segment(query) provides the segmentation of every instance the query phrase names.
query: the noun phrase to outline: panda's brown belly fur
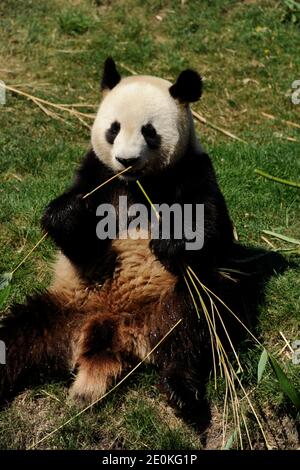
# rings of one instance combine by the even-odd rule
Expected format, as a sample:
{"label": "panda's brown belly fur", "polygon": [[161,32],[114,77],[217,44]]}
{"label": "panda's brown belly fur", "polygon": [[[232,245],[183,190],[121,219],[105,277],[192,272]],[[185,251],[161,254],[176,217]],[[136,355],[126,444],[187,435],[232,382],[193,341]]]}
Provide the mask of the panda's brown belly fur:
{"label": "panda's brown belly fur", "polygon": [[170,290],[174,287],[176,279],[172,274],[167,271],[155,257],[150,250],[148,240],[128,240],[115,240],[113,243],[113,248],[117,253],[117,266],[112,280],[104,284],[103,290],[107,292],[109,299],[111,303],[112,311],[125,311],[134,313],[136,309],[146,308],[148,304],[154,304],[161,301]]}
{"label": "panda's brown belly fur", "polygon": [[78,316],[78,328],[74,333],[74,339],[75,345],[80,335],[80,329],[93,317],[119,318],[124,326],[128,339],[126,348],[128,353],[133,353],[143,359],[151,347],[150,337],[152,333],[158,340],[164,329],[161,324],[161,319],[164,314],[163,310],[166,304],[166,299],[173,294],[176,281],[176,277],[167,271],[151,252],[149,248],[149,240],[145,239],[133,240],[129,238],[124,240],[117,239],[112,242],[112,249],[117,253],[116,265],[113,277],[105,281],[103,285],[87,286],[79,277],[74,267],[65,256],[59,254],[54,270],[55,274],[53,283],[50,289],[59,301],[74,308],[74,315]]}

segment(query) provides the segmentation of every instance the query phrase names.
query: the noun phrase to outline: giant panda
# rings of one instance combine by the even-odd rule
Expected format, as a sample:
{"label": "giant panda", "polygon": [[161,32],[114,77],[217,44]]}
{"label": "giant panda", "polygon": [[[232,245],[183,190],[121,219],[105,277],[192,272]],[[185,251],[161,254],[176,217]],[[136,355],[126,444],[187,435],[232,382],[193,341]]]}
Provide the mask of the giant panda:
{"label": "giant panda", "polygon": [[[191,409],[205,399],[205,386],[211,367],[210,357],[211,349],[208,329],[204,317],[198,317],[183,278],[182,267],[189,264],[203,282],[220,292],[228,292],[226,279],[218,274],[218,268],[226,265],[226,259],[234,247],[233,226],[210,159],[200,145],[195,133],[190,103],[199,100],[202,92],[202,78],[195,70],[183,70],[174,83],[151,76],[133,76],[121,78],[113,59],[109,58],[105,61],[101,84],[103,95],[91,132],[91,146],[76,173],[73,185],[48,205],[42,217],[42,227],[57,247],[52,283],[47,290],[29,297],[25,304],[14,305],[1,324],[0,337],[6,344],[6,366],[1,366],[1,397],[10,396],[27,383],[44,377],[76,373],[69,390],[71,398],[79,402],[90,403],[102,396],[119,377],[145,357],[181,318],[180,323],[147,360],[155,366],[160,378],[159,386],[174,404]],[[95,230],[99,219],[96,214],[97,207],[104,203],[116,206],[119,196],[126,196],[130,204],[138,203],[150,205],[137,184],[137,178],[154,204],[204,204],[204,244],[200,250],[185,250],[185,238],[178,239],[170,235],[169,239],[144,237],[137,239],[122,237],[112,239],[99,239]],[[82,198],[100,184],[130,166],[128,170],[86,198]]]}

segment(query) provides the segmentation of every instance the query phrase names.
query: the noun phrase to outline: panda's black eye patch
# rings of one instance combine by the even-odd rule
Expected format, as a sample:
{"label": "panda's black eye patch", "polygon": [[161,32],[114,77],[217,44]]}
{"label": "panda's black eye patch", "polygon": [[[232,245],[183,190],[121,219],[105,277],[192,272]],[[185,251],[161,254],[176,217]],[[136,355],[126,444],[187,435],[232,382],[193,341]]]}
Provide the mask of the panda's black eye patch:
{"label": "panda's black eye patch", "polygon": [[161,143],[161,138],[159,134],[157,134],[156,130],[151,123],[149,123],[141,127],[141,132],[146,142],[150,149],[158,149]]}
{"label": "panda's black eye patch", "polygon": [[111,125],[111,127],[106,131],[105,135],[106,139],[109,144],[113,144],[115,139],[117,136],[120,130],[120,123],[116,121],[114,121]]}

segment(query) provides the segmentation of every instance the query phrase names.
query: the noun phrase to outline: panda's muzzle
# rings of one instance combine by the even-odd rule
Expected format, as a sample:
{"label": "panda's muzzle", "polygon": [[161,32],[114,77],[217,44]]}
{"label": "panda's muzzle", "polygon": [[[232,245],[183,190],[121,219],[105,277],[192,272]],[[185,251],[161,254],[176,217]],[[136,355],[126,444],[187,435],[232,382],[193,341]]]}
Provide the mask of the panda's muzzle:
{"label": "panda's muzzle", "polygon": [[130,166],[134,166],[138,164],[141,159],[139,158],[141,157],[131,158],[124,158],[116,157],[116,160],[120,163],[126,168]]}

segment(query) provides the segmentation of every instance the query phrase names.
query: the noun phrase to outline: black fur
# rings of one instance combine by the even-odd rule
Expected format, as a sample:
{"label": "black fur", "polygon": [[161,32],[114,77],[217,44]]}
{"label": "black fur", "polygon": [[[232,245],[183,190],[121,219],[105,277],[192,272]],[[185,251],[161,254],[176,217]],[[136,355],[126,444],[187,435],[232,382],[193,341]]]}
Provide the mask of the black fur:
{"label": "black fur", "polygon": [[169,91],[172,97],[186,103],[198,101],[202,94],[202,79],[200,75],[194,70],[187,69],[180,73],[175,84],[170,87]]}
{"label": "black fur", "polygon": [[[176,272],[180,269],[179,261],[188,263],[194,266],[202,266],[206,270],[220,263],[224,254],[228,252],[233,242],[232,227],[224,199],[218,186],[213,168],[207,154],[187,151],[186,155],[175,165],[162,171],[154,177],[148,176],[139,179],[154,204],[168,203],[189,204],[201,203],[205,205],[205,222],[204,245],[200,251],[185,251],[185,238],[178,240],[173,239],[167,240],[161,239],[151,240],[151,248],[159,260],[171,271]],[[103,260],[109,251],[110,240],[99,240],[96,235],[96,225],[99,220],[95,214],[97,206],[102,203],[114,203],[120,195],[127,195],[130,204],[135,203],[147,203],[146,199],[134,181],[129,182],[116,179],[87,198],[83,200],[82,196],[110,177],[112,173],[96,156],[91,150],[85,158],[79,170],[74,184],[70,189],[49,204],[42,219],[42,225],[65,255],[80,268],[84,270],[88,267],[97,269],[97,275],[101,274]]]}
{"label": "black fur", "polygon": [[[93,189],[103,181],[114,174],[110,171],[102,166],[92,150],[86,156],[83,163],[77,172],[76,178],[73,186],[63,194],[51,202],[47,207],[41,221],[42,226],[50,235],[56,244],[63,252],[86,276],[92,273],[97,266],[101,265],[101,273],[105,275],[113,270],[113,252],[107,259],[107,250],[111,241],[99,240],[96,235],[96,225],[98,221],[96,214],[96,208],[99,203],[99,192],[92,195],[89,198],[83,199],[84,195]],[[110,191],[102,191],[102,202],[111,202],[112,195]],[[94,256],[96,252],[99,256]],[[101,281],[101,275],[98,280]]]}
{"label": "black fur", "polygon": [[[65,376],[68,371],[68,362],[70,358],[70,345],[74,326],[71,321],[67,330],[65,325],[74,314],[70,315],[70,310],[67,306],[63,308],[55,300],[52,296],[46,293],[41,293],[29,297],[25,304],[15,304],[11,309],[10,314],[1,321],[0,338],[5,343],[7,364],[0,366],[0,400],[8,398],[17,391],[19,387],[22,388],[29,383],[36,383],[46,378],[58,376]],[[55,345],[52,340],[52,336],[56,338]]]}
{"label": "black fur", "polygon": [[104,64],[104,69],[102,78],[101,83],[101,90],[110,89],[112,89],[120,82],[121,78],[120,74],[117,70],[116,65],[114,61],[110,56],[109,58],[107,58]]}
{"label": "black fur", "polygon": [[90,334],[85,343],[85,356],[91,356],[100,352],[107,351],[111,350],[113,344],[113,340],[116,330],[116,322],[112,319],[106,319],[101,323],[95,321],[90,330]]}
{"label": "black fur", "polygon": [[151,123],[145,124],[147,125],[142,126],[141,131],[147,144],[150,149],[157,149],[160,147],[161,143],[161,137]]}
{"label": "black fur", "polygon": [[116,121],[112,123],[110,128],[106,131],[105,136],[108,143],[112,145],[120,130],[120,123]]}

